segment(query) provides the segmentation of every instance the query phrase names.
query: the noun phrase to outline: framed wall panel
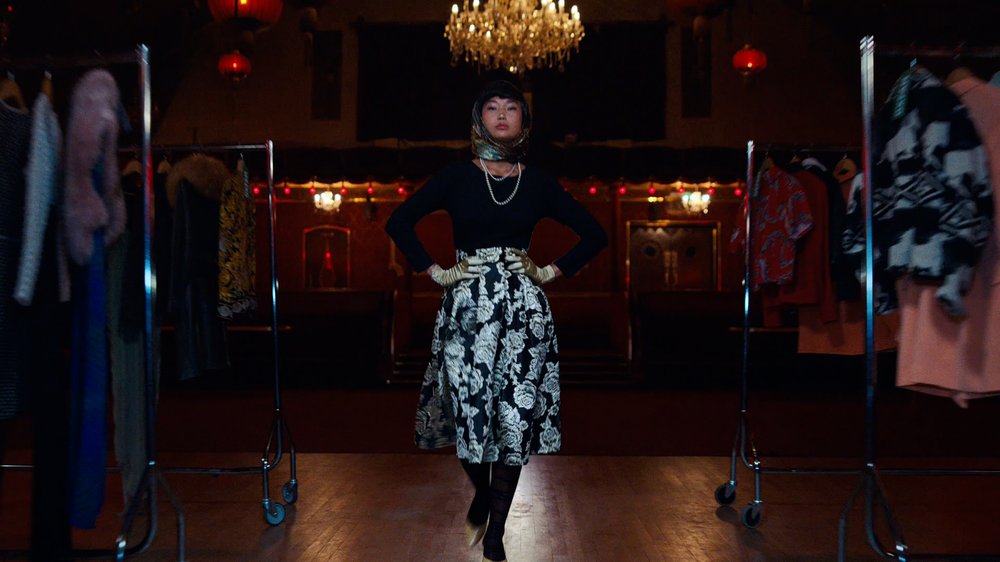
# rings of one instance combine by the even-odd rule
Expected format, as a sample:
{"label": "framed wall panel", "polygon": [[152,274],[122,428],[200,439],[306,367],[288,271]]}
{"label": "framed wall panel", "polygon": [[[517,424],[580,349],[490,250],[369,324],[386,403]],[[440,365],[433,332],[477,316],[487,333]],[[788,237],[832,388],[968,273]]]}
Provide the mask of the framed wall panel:
{"label": "framed wall panel", "polygon": [[720,224],[716,221],[696,221],[674,220],[650,221],[635,220],[627,222],[627,284],[631,292],[702,290],[714,291],[721,290],[718,239]]}

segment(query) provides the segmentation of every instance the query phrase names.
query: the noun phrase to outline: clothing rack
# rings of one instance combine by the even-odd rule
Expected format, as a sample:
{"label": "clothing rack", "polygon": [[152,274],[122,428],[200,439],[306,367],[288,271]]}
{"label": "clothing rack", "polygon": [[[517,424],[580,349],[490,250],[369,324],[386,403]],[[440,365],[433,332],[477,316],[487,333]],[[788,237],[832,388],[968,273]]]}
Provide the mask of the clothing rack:
{"label": "clothing rack", "polygon": [[263,506],[265,520],[272,525],[278,525],[285,520],[285,506],[270,498],[269,473],[279,465],[283,457],[284,439],[287,435],[289,446],[290,478],[282,487],[282,498],[289,504],[295,503],[298,498],[296,471],[296,454],[293,438],[282,413],[282,394],[279,364],[279,332],[277,308],[276,235],[276,209],[274,199],[274,144],[271,139],[261,144],[196,145],[165,145],[153,147],[156,152],[196,152],[203,153],[264,152],[266,156],[266,174],[269,218],[268,223],[270,270],[271,310],[271,324],[268,329],[271,334],[273,350],[273,379],[274,415],[270,433],[259,466],[225,468],[221,467],[165,467],[164,472],[174,473],[219,475],[224,474],[261,474],[263,481]]}
{"label": "clothing rack", "polygon": [[[167,483],[156,460],[155,431],[156,410],[155,403],[155,354],[157,349],[153,315],[155,298],[154,265],[152,261],[152,228],[154,217],[152,171],[150,139],[152,109],[149,48],[141,43],[133,53],[122,53],[104,56],[98,53],[75,57],[41,57],[26,59],[0,59],[0,66],[13,70],[38,69],[44,70],[81,68],[131,64],[138,64],[142,108],[141,143],[142,147],[143,223],[144,306],[144,367],[146,410],[146,465],[136,493],[126,507],[121,530],[112,549],[75,550],[69,554],[78,559],[124,558],[142,553],[150,547],[156,535],[158,522],[157,483],[161,485],[177,515],[178,561],[185,559],[185,517],[179,501]],[[127,536],[145,494],[148,523],[145,535],[138,545],[128,546]],[[20,550],[2,552],[15,557],[26,557],[29,552]],[[0,465],[4,469],[10,468],[27,469],[31,465]]]}
{"label": "clothing rack", "polygon": [[960,45],[952,49],[942,48],[928,48],[897,46],[876,47],[876,54],[880,56],[943,58],[961,58],[965,57],[991,59],[1000,58],[1000,47],[967,47]]}
{"label": "clothing rack", "polygon": [[[4,57],[0,58],[0,67],[12,70],[50,70],[95,67],[132,64],[136,63],[136,55],[132,53],[116,53],[104,55],[96,51],[90,54],[71,57],[42,56],[19,58],[12,58]],[[138,47],[145,48],[145,44]]]}
{"label": "clothing rack", "polygon": [[[839,521],[838,560],[846,561],[846,534],[848,518],[863,489],[864,493],[865,527],[870,546],[882,558],[902,561],[921,559],[975,560],[996,560],[1000,557],[999,553],[970,555],[928,554],[912,555],[896,520],[880,477],[881,474],[921,476],[1000,476],[1000,470],[945,470],[899,469],[879,470],[876,464],[875,419],[875,384],[874,315],[873,246],[872,147],[874,98],[875,54],[935,57],[954,56],[956,52],[933,48],[926,49],[891,47],[876,49],[874,36],[865,36],[860,43],[863,131],[862,170],[864,185],[865,231],[865,290],[866,312],[865,343],[866,354],[865,433],[865,458],[859,481],[843,508]],[[875,527],[874,514],[876,507],[880,508],[893,542],[892,549],[887,549],[878,538]],[[961,55],[1000,59],[1000,48],[962,50]]]}
{"label": "clothing rack", "polygon": [[[740,410],[730,461],[730,479],[716,488],[714,495],[718,505],[731,505],[736,497],[738,459],[754,476],[754,498],[741,511],[741,521],[747,528],[756,528],[762,521],[763,501],[761,495],[761,476],[765,474],[797,474],[830,475],[859,474],[859,469],[847,469],[803,467],[764,467],[755,444],[751,429],[748,402],[750,336],[753,330],[750,325],[750,290],[752,283],[752,231],[753,199],[751,195],[754,186],[755,152],[759,151],[754,140],[748,140],[746,147],[746,215],[744,225],[744,280],[742,342],[742,360],[740,376]],[[819,145],[769,144],[764,146],[764,151],[777,150],[794,152],[811,151],[833,153],[841,152],[850,153],[856,152],[862,147],[847,145]]]}
{"label": "clothing rack", "polygon": [[[817,144],[801,143],[789,144],[767,143],[756,150],[764,149],[766,153],[772,150],[799,153],[808,153],[814,151],[818,152],[833,153],[839,152],[848,153],[855,153],[860,151],[862,147],[857,145],[829,144]],[[749,144],[755,141],[748,141]]]}

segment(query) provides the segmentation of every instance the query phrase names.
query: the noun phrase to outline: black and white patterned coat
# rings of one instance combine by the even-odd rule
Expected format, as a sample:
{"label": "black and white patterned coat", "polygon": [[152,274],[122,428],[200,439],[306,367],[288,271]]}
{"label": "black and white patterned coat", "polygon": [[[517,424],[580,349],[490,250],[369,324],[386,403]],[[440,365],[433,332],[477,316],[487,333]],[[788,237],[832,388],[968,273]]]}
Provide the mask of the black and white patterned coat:
{"label": "black and white patterned coat", "polygon": [[[936,297],[947,312],[956,315],[965,315],[963,300],[983,246],[992,229],[993,201],[986,151],[966,109],[955,94],[927,70],[917,67],[896,82],[888,104],[876,115],[872,173],[874,270],[877,313],[885,314],[898,308],[894,281],[904,275],[941,283]],[[863,264],[864,243],[863,206],[859,204],[860,191],[855,189],[849,209],[849,224],[843,239],[845,253]]]}

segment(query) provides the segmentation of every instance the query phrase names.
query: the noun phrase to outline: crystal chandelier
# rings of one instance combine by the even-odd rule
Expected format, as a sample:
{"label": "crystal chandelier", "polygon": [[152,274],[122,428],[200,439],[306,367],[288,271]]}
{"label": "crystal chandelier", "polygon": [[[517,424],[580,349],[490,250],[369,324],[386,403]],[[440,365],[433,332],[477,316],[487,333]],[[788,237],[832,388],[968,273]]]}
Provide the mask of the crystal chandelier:
{"label": "crystal chandelier", "polygon": [[334,193],[329,190],[319,193],[315,193],[313,197],[315,207],[319,210],[326,212],[338,212],[342,201],[342,197],[340,193]]}
{"label": "crystal chandelier", "polygon": [[690,214],[707,214],[710,203],[710,194],[697,191],[685,192],[681,194],[681,203],[686,212]]}
{"label": "crystal chandelier", "polygon": [[577,6],[573,5],[568,13],[565,9],[565,0],[520,0],[487,0],[481,5],[480,0],[465,0],[464,7],[453,4],[449,21],[445,30],[445,37],[449,40],[453,64],[462,59],[488,69],[505,69],[516,75],[537,68],[554,67],[561,69],[573,50],[577,50],[584,33]]}

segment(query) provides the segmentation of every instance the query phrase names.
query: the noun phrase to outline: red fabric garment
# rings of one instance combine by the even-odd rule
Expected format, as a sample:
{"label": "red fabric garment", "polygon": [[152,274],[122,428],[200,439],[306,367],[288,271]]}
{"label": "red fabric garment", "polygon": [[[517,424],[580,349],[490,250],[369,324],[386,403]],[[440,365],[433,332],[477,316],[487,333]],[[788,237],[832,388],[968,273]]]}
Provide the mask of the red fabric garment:
{"label": "red fabric garment", "polygon": [[[970,399],[1000,394],[1000,322],[1000,220],[994,220],[993,229],[984,249],[970,287],[964,298],[968,314],[964,318],[947,315],[937,300],[937,286],[906,278],[897,281],[900,304],[901,325],[897,375],[897,386],[932,394],[949,396],[959,405],[965,408]],[[1000,90],[976,78],[966,78],[950,86],[968,110],[988,152],[994,201],[1000,201]]]}
{"label": "red fabric garment", "polygon": [[839,318],[834,285],[832,281],[829,240],[829,195],[826,183],[816,175],[801,168],[790,174],[800,184],[812,213],[813,227],[798,240],[795,253],[793,278],[790,283],[785,284],[776,292],[765,292],[763,300],[765,326],[776,326],[781,324],[780,309],[786,305],[807,305],[818,306],[822,322],[832,322]]}
{"label": "red fabric garment", "polygon": [[[795,269],[796,242],[813,228],[814,221],[807,195],[798,180],[779,168],[773,167],[758,174],[756,194],[753,198],[751,249],[753,261],[752,286],[755,291],[765,284],[785,285],[793,281]],[[731,247],[740,248],[744,242],[744,229],[738,226],[730,241]],[[740,213],[742,218],[740,224],[745,224],[747,199],[743,201]]]}
{"label": "red fabric garment", "polygon": [[[798,354],[864,355],[865,351],[865,328],[866,318],[863,301],[837,302],[839,319],[833,322],[824,322],[821,318],[818,306],[800,306],[798,318]],[[896,339],[900,328],[900,314],[875,315],[875,351],[892,350],[898,348]]]}

